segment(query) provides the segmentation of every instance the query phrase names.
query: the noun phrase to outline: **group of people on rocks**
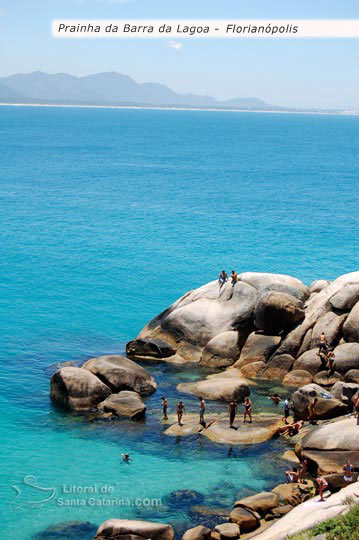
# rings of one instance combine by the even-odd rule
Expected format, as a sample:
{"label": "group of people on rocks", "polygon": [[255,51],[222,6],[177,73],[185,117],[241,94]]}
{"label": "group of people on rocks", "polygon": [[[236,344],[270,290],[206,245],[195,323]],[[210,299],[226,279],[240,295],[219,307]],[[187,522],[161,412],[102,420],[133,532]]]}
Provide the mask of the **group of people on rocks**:
{"label": "group of people on rocks", "polygon": [[[227,272],[224,270],[222,270],[218,278],[219,288],[221,289],[226,282],[227,282],[229,278]],[[230,275],[232,287],[234,287],[238,280],[238,276],[235,270],[232,270]]]}
{"label": "group of people on rocks", "polygon": [[[238,400],[232,400],[229,404],[229,427],[233,429],[238,429],[233,425],[236,417],[238,406]],[[252,423],[252,401],[247,397],[243,401],[244,411],[244,417],[243,421],[246,422],[248,417],[249,423]],[[199,423],[204,426],[206,426],[205,418],[206,404],[205,400],[201,395],[199,398],[200,403],[199,412]],[[177,422],[179,426],[183,426],[182,418],[185,412],[185,408],[184,404],[182,400],[177,403],[176,410],[177,418]],[[162,400],[163,420],[168,420],[168,400],[166,396],[162,396]]]}

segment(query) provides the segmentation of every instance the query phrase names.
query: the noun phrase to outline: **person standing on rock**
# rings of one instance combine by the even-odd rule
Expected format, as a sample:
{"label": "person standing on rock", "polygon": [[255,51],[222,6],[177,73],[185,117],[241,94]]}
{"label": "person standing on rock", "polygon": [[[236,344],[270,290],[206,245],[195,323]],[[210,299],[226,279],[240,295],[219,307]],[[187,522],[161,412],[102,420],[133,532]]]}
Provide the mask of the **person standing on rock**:
{"label": "person standing on rock", "polygon": [[252,408],[252,403],[251,401],[247,396],[244,401],[244,424],[246,421],[247,414],[249,418],[249,423],[252,423],[252,414],[251,416]]}
{"label": "person standing on rock", "polygon": [[343,465],[344,477],[344,481],[347,483],[351,483],[353,480],[354,467],[353,466],[350,462],[349,460],[346,460],[344,467]]}
{"label": "person standing on rock", "polygon": [[288,418],[290,414],[290,406],[289,397],[287,397],[284,402],[284,415],[282,419],[282,422],[284,419],[285,424],[288,424]]}
{"label": "person standing on rock", "polygon": [[305,457],[302,461],[302,463],[299,475],[299,480],[301,483],[305,483],[306,478],[307,474],[307,460]]}
{"label": "person standing on rock", "polygon": [[231,275],[231,279],[232,287],[234,287],[238,280],[238,276],[236,272],[233,270],[232,269]]}
{"label": "person standing on rock", "polygon": [[168,420],[167,409],[168,411],[168,401],[166,397],[164,396],[160,399],[162,399],[163,411],[163,420]]}
{"label": "person standing on rock", "polygon": [[298,481],[299,476],[298,474],[297,467],[293,467],[293,469],[291,470],[286,471],[286,479],[287,483],[297,483]]}
{"label": "person standing on rock", "polygon": [[326,501],[325,500],[323,496],[324,491],[328,488],[328,482],[322,477],[318,477],[316,480],[316,481],[318,488],[320,497],[319,501],[322,502]]}
{"label": "person standing on rock", "polygon": [[326,353],[327,353],[328,345],[328,340],[324,332],[322,332],[319,338],[319,347],[318,354],[319,356],[322,351],[322,350]]}
{"label": "person standing on rock", "polygon": [[200,403],[200,414],[199,412],[200,419],[199,423],[205,427],[206,425],[204,417],[206,407],[206,403],[203,397],[199,397]]}
{"label": "person standing on rock", "polygon": [[177,411],[178,425],[181,426],[182,426],[182,418],[185,411],[185,409],[184,405],[182,401],[179,401],[178,403],[176,413]]}
{"label": "person standing on rock", "polygon": [[330,349],[329,350],[327,356],[327,366],[328,368],[327,377],[330,377],[334,372],[334,366],[335,354],[332,348]]}
{"label": "person standing on rock", "polygon": [[233,429],[236,429],[233,425],[236,415],[237,409],[237,401],[233,400],[232,400],[229,405],[229,423],[230,423],[229,427]]}
{"label": "person standing on rock", "polygon": [[313,423],[315,418],[315,407],[318,401],[318,399],[319,398],[315,397],[312,402],[311,401],[308,407],[308,421],[311,423]]}

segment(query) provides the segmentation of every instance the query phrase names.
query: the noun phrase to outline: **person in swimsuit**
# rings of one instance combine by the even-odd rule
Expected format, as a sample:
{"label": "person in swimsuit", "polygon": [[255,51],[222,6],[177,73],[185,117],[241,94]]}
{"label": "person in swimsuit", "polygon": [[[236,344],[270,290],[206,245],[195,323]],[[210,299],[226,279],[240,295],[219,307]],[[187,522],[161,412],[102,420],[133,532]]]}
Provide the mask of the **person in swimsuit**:
{"label": "person in swimsuit", "polygon": [[301,467],[299,475],[299,480],[301,483],[305,483],[306,478],[307,474],[307,460],[305,457],[302,461]]}
{"label": "person in swimsuit", "polygon": [[168,420],[167,410],[168,408],[168,401],[166,397],[164,396],[160,399],[162,399],[163,409],[163,420]]}
{"label": "person in swimsuit", "polygon": [[354,417],[356,417],[357,421],[357,425],[359,425],[359,394],[357,394],[353,397],[354,411]]}
{"label": "person in swimsuit", "polygon": [[320,498],[319,500],[322,502],[326,500],[324,498],[323,495],[324,491],[326,490],[328,486],[328,482],[322,477],[318,477],[316,480],[317,485],[318,487]]}
{"label": "person in swimsuit", "polygon": [[221,289],[225,282],[226,283],[228,279],[228,276],[224,269],[219,275],[218,281],[219,283],[220,289]]}
{"label": "person in swimsuit", "polygon": [[317,354],[320,355],[320,354],[322,350],[326,353],[327,353],[328,345],[328,340],[324,332],[322,332],[319,338],[319,349]]}
{"label": "person in swimsuit", "polygon": [[271,399],[273,403],[275,403],[277,405],[279,404],[281,400],[280,396],[276,393],[273,394],[273,395],[268,398]]}
{"label": "person in swimsuit", "polygon": [[252,414],[251,416],[252,408],[252,403],[251,401],[247,396],[244,401],[244,424],[246,421],[247,414],[249,418],[249,423],[252,423]]}
{"label": "person in swimsuit", "polygon": [[348,483],[351,483],[353,480],[354,467],[353,466],[350,462],[349,460],[346,460],[344,467],[343,465],[344,477],[344,481]]}
{"label": "person in swimsuit", "polygon": [[286,474],[286,479],[287,483],[297,483],[299,478],[297,467],[293,467],[293,470],[290,470],[286,471],[285,476]]}
{"label": "person in swimsuit", "polygon": [[185,411],[185,409],[184,405],[182,401],[179,401],[177,405],[177,409],[176,409],[178,421],[178,425],[182,426],[182,418]]}
{"label": "person in swimsuit", "polygon": [[327,356],[327,366],[328,368],[327,377],[333,375],[334,371],[334,366],[335,354],[333,350],[334,349],[329,349]]}
{"label": "person in swimsuit", "polygon": [[232,269],[231,275],[231,279],[232,287],[234,287],[238,280],[238,278],[237,273],[233,270]]}
{"label": "person in swimsuit", "polygon": [[206,425],[205,422],[204,416],[206,407],[206,405],[205,401],[203,397],[201,397],[199,398],[200,402],[200,414],[199,412],[200,419],[199,423],[203,425],[204,426]]}
{"label": "person in swimsuit", "polygon": [[235,419],[237,408],[237,401],[234,400],[230,402],[229,407],[229,420],[230,424],[229,426],[230,428],[234,428],[233,424]]}
{"label": "person in swimsuit", "polygon": [[313,401],[309,404],[308,409],[308,420],[311,424],[314,420],[315,416],[315,407],[318,401],[318,399],[316,396]]}
{"label": "person in swimsuit", "polygon": [[284,415],[282,418],[283,421],[284,419],[285,424],[288,424],[288,418],[290,414],[290,406],[289,397],[287,397],[284,403]]}
{"label": "person in swimsuit", "polygon": [[300,420],[301,421],[293,422],[290,424],[288,424],[284,427],[279,428],[276,432],[277,434],[282,435],[286,435],[286,434],[292,437],[293,436],[297,434],[298,434],[299,430],[304,426],[304,421]]}
{"label": "person in swimsuit", "polygon": [[123,454],[120,454],[120,456],[121,456],[124,463],[128,463],[129,464],[131,460],[130,455],[127,453]]}

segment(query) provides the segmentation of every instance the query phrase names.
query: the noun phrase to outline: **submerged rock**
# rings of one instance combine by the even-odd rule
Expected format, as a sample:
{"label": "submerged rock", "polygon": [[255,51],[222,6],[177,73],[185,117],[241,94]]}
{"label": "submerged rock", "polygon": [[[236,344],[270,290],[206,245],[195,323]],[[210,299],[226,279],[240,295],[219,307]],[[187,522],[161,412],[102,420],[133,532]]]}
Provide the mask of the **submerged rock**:
{"label": "submerged rock", "polygon": [[98,526],[88,522],[70,521],[50,526],[41,532],[35,534],[32,538],[32,540],[88,540],[92,539],[96,532]]}
{"label": "submerged rock", "polygon": [[178,510],[183,507],[185,507],[202,504],[204,500],[204,495],[198,491],[192,490],[182,489],[184,490],[178,490],[170,492],[165,498],[165,504],[166,504]]}
{"label": "submerged rock", "polygon": [[156,390],[157,384],[151,375],[142,367],[127,358],[117,355],[106,355],[94,358],[89,360],[83,365],[83,369],[94,374],[100,379],[115,393],[124,390],[131,390],[143,395],[150,395]]}
{"label": "submerged rock", "polygon": [[77,410],[86,410],[94,408],[99,403],[108,397],[111,393],[110,388],[102,382],[95,375],[84,369],[75,367],[63,367],[52,375],[50,384],[51,386],[50,395],[53,402],[70,409]]}
{"label": "submerged rock", "polygon": [[94,540],[117,540],[122,537],[134,536],[138,538],[152,540],[173,540],[174,536],[174,531],[172,527],[167,524],[144,521],[121,519],[109,519],[102,524],[98,529]]}

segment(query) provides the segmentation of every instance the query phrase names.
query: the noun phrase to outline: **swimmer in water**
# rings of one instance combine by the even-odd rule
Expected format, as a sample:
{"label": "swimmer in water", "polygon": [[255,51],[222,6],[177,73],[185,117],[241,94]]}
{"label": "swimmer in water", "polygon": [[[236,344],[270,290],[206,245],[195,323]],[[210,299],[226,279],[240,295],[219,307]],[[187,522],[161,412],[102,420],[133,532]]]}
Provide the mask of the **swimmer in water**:
{"label": "swimmer in water", "polygon": [[122,452],[120,455],[122,458],[123,462],[128,463],[130,463],[131,459],[129,454],[127,453],[123,454]]}

